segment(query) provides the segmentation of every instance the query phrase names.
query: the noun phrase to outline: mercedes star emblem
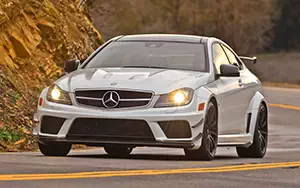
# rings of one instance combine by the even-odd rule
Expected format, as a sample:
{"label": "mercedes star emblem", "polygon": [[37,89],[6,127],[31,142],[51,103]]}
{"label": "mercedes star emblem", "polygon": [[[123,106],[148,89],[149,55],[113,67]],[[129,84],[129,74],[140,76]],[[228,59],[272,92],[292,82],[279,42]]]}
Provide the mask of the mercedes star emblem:
{"label": "mercedes star emblem", "polygon": [[107,108],[113,108],[117,107],[118,103],[119,105],[120,98],[119,94],[117,92],[113,91],[107,91],[103,96],[103,105]]}

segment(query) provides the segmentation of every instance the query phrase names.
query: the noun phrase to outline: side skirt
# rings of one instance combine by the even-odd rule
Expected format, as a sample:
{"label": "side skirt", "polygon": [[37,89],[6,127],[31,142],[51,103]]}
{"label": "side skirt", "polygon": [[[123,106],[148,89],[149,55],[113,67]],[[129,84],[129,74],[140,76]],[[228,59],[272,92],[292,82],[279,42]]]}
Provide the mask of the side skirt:
{"label": "side skirt", "polygon": [[251,134],[247,133],[248,134],[237,134],[219,135],[218,138],[218,146],[233,146],[248,147],[252,144],[253,140],[253,138]]}

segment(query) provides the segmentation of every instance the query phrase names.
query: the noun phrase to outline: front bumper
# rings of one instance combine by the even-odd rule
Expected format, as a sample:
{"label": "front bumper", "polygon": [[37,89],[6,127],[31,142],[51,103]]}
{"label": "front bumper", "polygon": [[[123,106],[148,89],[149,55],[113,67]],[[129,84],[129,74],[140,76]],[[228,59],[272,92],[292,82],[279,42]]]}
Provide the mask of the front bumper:
{"label": "front bumper", "polygon": [[[198,149],[201,145],[201,139],[203,128],[204,111],[198,112],[197,109],[193,103],[189,105],[181,107],[163,108],[153,108],[120,110],[109,110],[97,109],[73,105],[65,105],[44,101],[44,105],[39,106],[37,116],[38,124],[35,131],[39,138],[39,142],[67,142],[75,144],[84,144],[94,146],[102,146],[106,144],[123,144],[137,146],[148,146],[169,147]],[[111,138],[95,138],[91,137],[83,138],[85,137],[69,138],[68,134],[74,121],[79,118],[94,118],[117,119],[140,120],[146,121],[153,135],[154,140],[138,140],[127,138],[129,139],[118,140]],[[177,120],[183,120],[188,122],[191,132],[191,138],[168,138],[160,126],[158,122],[167,121],[174,121]],[[46,134],[41,131],[41,121],[44,116],[51,116],[65,119],[57,134]]]}

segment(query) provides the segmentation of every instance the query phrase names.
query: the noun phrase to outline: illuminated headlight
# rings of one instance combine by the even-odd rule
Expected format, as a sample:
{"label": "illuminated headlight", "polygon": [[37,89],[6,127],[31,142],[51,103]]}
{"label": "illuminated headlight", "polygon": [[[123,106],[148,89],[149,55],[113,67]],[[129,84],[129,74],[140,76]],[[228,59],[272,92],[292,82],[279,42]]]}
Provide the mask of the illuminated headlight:
{"label": "illuminated headlight", "polygon": [[64,104],[72,105],[72,103],[68,92],[63,90],[56,85],[52,85],[49,89],[47,95],[47,100],[52,102]]}
{"label": "illuminated headlight", "polygon": [[161,95],[157,101],[155,105],[155,107],[166,107],[181,106],[186,105],[190,103],[193,97],[193,89],[189,88],[183,88],[174,91],[168,94]]}

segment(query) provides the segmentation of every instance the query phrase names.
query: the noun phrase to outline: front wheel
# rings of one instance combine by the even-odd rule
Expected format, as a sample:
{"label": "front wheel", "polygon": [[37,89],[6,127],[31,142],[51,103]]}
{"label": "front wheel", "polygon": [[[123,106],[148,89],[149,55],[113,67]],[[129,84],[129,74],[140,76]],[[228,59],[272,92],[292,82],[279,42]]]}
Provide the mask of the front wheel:
{"label": "front wheel", "polygon": [[254,134],[254,138],[253,142],[251,146],[247,148],[239,147],[236,148],[238,153],[239,157],[250,158],[263,158],[266,153],[267,149],[268,139],[268,115],[266,106],[262,103],[259,108],[259,112],[258,115]]}
{"label": "front wheel", "polygon": [[202,143],[200,148],[196,150],[191,150],[185,149],[185,153],[186,155],[189,159],[202,160],[209,161],[213,159],[216,153],[218,140],[218,116],[217,109],[216,105],[212,102],[211,101],[208,105],[206,114],[205,119],[204,126],[203,130]]}
{"label": "front wheel", "polygon": [[108,146],[104,146],[104,149],[107,154],[114,157],[128,157],[131,152],[132,152],[133,148],[133,147],[128,146],[124,145],[106,145]]}
{"label": "front wheel", "polygon": [[38,142],[39,149],[43,155],[48,156],[65,156],[70,152],[71,148],[72,145],[67,143],[49,143],[45,144]]}

